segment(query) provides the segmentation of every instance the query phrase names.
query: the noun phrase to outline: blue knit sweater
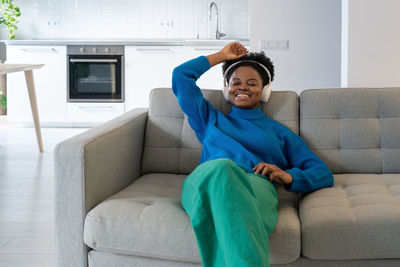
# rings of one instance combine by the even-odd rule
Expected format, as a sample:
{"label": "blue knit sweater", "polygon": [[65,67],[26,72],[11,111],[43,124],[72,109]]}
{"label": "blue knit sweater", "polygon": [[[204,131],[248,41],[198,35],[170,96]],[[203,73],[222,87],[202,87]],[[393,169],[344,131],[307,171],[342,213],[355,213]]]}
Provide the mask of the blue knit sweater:
{"label": "blue knit sweater", "polygon": [[255,109],[242,109],[232,106],[232,111],[225,115],[213,107],[203,96],[200,89],[196,84],[196,80],[211,67],[207,57],[201,56],[184,63],[173,70],[172,87],[173,91],[177,98],[178,102],[183,111],[188,117],[189,123],[202,145],[201,163],[218,158],[229,158],[239,166],[248,172],[254,173],[252,168],[260,162],[276,165],[290,174],[294,181],[289,185],[285,185],[287,190],[295,192],[308,192],[333,185],[333,176],[327,165],[316,156],[309,148],[303,139],[281,124],[267,117],[263,112],[260,107]]}

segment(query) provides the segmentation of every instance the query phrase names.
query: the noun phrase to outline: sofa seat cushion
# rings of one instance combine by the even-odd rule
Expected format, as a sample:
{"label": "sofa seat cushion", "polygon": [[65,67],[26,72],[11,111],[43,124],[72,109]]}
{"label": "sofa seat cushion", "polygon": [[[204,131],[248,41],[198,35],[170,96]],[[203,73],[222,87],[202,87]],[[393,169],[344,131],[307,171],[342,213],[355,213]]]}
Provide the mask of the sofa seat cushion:
{"label": "sofa seat cushion", "polygon": [[[126,188],[98,205],[88,213],[85,221],[84,232],[84,243],[97,251],[110,252],[118,254],[141,256],[188,262],[201,263],[199,252],[195,236],[189,218],[180,205],[180,198],[182,183],[186,175],[153,173],[144,175],[135,181]],[[284,263],[295,261],[300,255],[300,224],[297,207],[297,195],[279,188],[280,201],[279,218],[275,231],[270,235],[270,251],[271,263]]]}
{"label": "sofa seat cushion", "polygon": [[349,259],[400,258],[400,174],[341,174],[335,176],[335,183],[333,187],[319,190],[304,196],[300,203],[300,214],[302,229],[302,252],[305,257],[316,259],[334,259],[345,260]]}

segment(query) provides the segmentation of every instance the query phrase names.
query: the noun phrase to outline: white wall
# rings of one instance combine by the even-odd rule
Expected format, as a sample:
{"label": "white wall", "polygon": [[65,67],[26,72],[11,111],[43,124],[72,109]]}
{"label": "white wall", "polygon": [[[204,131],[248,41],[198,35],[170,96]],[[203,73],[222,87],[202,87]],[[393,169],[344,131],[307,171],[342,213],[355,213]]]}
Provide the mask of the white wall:
{"label": "white wall", "polygon": [[[214,37],[215,27],[214,20],[209,23],[208,10],[211,0],[15,0],[14,3],[21,8],[22,13],[20,20],[19,29],[16,33],[18,39],[109,39],[150,38],[161,39],[196,38],[198,33],[200,38]],[[248,0],[213,0],[218,4],[220,19],[220,31],[226,33],[229,38],[248,38]],[[2,39],[7,39],[4,29],[1,35]]]}
{"label": "white wall", "polygon": [[271,58],[275,65],[276,73],[275,80],[272,84],[273,90],[292,90],[299,93],[305,89],[318,88],[340,87],[341,81],[341,0],[249,0],[250,26],[250,40],[251,50],[258,51],[260,40],[278,40],[282,39],[289,40],[289,50],[265,50],[266,54]]}
{"label": "white wall", "polygon": [[347,82],[349,87],[381,87],[400,86],[400,1],[396,0],[348,0],[348,65]]}

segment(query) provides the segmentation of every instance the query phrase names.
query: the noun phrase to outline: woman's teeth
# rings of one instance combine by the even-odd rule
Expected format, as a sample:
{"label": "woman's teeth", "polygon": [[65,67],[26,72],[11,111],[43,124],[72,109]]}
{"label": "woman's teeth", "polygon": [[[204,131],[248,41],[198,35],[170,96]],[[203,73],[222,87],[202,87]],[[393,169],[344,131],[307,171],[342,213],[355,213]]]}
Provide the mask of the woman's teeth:
{"label": "woman's teeth", "polygon": [[249,95],[244,94],[240,94],[236,96],[240,98],[243,97],[249,98]]}

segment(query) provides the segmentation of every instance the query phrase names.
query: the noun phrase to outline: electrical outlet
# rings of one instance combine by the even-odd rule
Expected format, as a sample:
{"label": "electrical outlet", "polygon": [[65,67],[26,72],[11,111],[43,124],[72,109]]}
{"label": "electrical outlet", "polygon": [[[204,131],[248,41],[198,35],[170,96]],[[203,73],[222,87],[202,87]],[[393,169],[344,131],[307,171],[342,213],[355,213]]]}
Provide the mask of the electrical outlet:
{"label": "electrical outlet", "polygon": [[270,47],[269,46],[268,40],[260,40],[259,43],[259,50],[266,50]]}
{"label": "electrical outlet", "polygon": [[279,40],[278,43],[278,49],[289,49],[289,40]]}
{"label": "electrical outlet", "polygon": [[268,44],[269,42],[269,49],[277,49],[278,47],[278,41],[276,40],[269,40]]}
{"label": "electrical outlet", "polygon": [[259,50],[288,50],[289,48],[289,40],[279,39],[280,40],[275,40],[271,39],[273,40],[260,40],[259,43]]}

